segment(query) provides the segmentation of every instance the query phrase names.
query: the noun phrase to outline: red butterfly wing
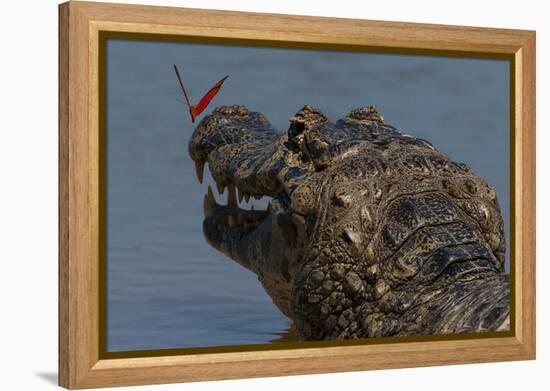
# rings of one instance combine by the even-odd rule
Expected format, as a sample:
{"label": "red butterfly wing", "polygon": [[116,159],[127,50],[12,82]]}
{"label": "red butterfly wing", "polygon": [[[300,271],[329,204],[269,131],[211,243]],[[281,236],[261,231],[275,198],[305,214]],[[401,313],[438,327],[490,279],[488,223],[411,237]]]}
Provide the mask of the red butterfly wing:
{"label": "red butterfly wing", "polygon": [[226,79],[227,79],[229,75],[227,75],[222,79],[215,84],[201,99],[197,105],[193,107],[193,114],[194,116],[198,116],[209,104],[214,97],[216,95]]}

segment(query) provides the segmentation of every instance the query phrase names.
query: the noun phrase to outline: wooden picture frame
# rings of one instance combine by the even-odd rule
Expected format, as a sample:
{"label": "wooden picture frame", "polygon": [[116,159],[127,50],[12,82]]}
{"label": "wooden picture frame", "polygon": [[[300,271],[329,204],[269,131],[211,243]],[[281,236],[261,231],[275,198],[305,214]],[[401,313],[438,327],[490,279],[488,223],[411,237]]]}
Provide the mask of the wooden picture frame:
{"label": "wooden picture frame", "polygon": [[[535,32],[530,31],[266,14],[70,1],[59,6],[59,385],[70,389],[302,374],[530,359],[535,359]],[[106,356],[102,346],[101,300],[105,299],[101,279],[102,239],[100,234],[102,197],[100,176],[104,163],[100,160],[101,126],[105,114],[100,97],[102,85],[100,74],[101,41],[105,34],[136,34],[157,40],[177,40],[185,37],[208,41],[228,40],[291,47],[338,47],[385,52],[507,58],[513,66],[511,74],[511,122],[514,150],[510,157],[513,188],[512,277],[512,330],[504,336],[485,335],[474,338],[436,338],[372,343],[318,344],[282,349],[248,349],[130,357]]]}

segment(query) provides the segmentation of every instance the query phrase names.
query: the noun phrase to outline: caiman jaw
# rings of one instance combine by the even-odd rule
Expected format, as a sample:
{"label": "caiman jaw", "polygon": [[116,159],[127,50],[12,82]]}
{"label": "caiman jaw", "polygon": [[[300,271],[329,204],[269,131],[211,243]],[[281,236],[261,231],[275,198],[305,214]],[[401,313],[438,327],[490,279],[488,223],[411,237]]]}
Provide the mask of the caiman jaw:
{"label": "caiman jaw", "polygon": [[270,215],[268,210],[247,210],[239,207],[236,200],[236,191],[234,186],[230,185],[228,188],[228,205],[219,205],[216,201],[210,185],[205,196],[203,205],[205,220],[205,232],[211,245],[219,248],[222,241],[224,233],[229,233],[233,239],[241,239],[253,230]]}
{"label": "caiman jaw", "polygon": [[[254,243],[258,242],[258,236],[269,235],[273,219],[287,211],[283,208],[285,194],[268,203],[266,210],[242,209],[237,202],[237,191],[235,185],[229,184],[227,188],[227,205],[221,205],[217,203],[210,185],[204,198],[203,207],[204,211],[203,232],[209,244],[247,268],[254,271],[254,265],[250,262],[254,251]],[[251,194],[240,192],[240,198],[248,201]],[[261,199],[261,195],[253,194],[254,198]]]}
{"label": "caiman jaw", "polygon": [[[289,193],[278,174],[284,169],[284,163],[278,153],[280,149],[281,135],[275,131],[263,117],[236,106],[217,108],[213,114],[204,118],[196,129],[191,139],[189,149],[191,157],[194,161],[198,180],[202,183],[206,162],[211,175],[215,182],[218,193],[223,195],[227,188],[227,204],[217,203],[210,186],[204,198],[204,213],[203,232],[209,244],[247,268],[254,269],[251,260],[261,257],[253,244],[259,242],[260,236],[268,238],[275,224],[280,223],[282,215],[290,210]],[[237,202],[249,202],[250,198],[260,199],[266,196],[272,198],[265,210],[249,210],[240,208]],[[254,143],[248,140],[257,140],[261,141]]]}

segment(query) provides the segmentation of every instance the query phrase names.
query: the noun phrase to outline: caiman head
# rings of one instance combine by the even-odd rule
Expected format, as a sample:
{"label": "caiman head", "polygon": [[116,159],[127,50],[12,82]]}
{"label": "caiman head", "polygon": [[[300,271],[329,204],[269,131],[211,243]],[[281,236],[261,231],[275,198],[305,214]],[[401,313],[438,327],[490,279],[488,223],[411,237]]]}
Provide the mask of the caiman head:
{"label": "caiman head", "polygon": [[[504,271],[505,244],[502,219],[494,190],[465,165],[451,161],[428,142],[402,133],[385,123],[374,106],[362,107],[350,112],[344,119],[332,123],[317,109],[306,105],[292,117],[287,132],[277,132],[263,115],[241,106],[224,106],[216,109],[202,120],[193,133],[188,147],[201,182],[206,162],[221,194],[227,189],[227,205],[218,204],[210,188],[205,196],[203,232],[209,244],[256,274],[277,307],[294,322],[299,336],[304,339],[328,339],[493,331],[507,329],[509,316],[509,283]],[[239,207],[236,199],[271,198],[267,210],[246,210]]]}

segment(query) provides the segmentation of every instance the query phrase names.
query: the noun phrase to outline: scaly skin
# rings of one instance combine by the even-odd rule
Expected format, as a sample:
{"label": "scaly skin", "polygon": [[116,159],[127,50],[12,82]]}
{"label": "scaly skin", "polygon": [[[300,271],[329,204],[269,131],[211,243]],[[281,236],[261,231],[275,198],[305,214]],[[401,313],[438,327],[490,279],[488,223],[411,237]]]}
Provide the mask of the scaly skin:
{"label": "scaly skin", "polygon": [[[299,338],[309,340],[443,334],[508,330],[509,325],[509,280],[504,271],[505,245],[503,222],[494,189],[465,165],[452,162],[426,141],[403,134],[385,123],[374,106],[357,108],[334,125],[317,109],[306,105],[292,118],[287,133],[278,133],[261,114],[249,112],[244,106],[218,107],[198,125],[189,143],[189,149],[201,181],[204,164],[208,165],[221,193],[228,187],[228,206],[217,205],[210,188],[205,198],[204,235],[211,245],[256,274],[277,307],[294,322]],[[237,206],[237,190],[240,198],[267,196],[273,198],[267,211],[245,211]]]}

